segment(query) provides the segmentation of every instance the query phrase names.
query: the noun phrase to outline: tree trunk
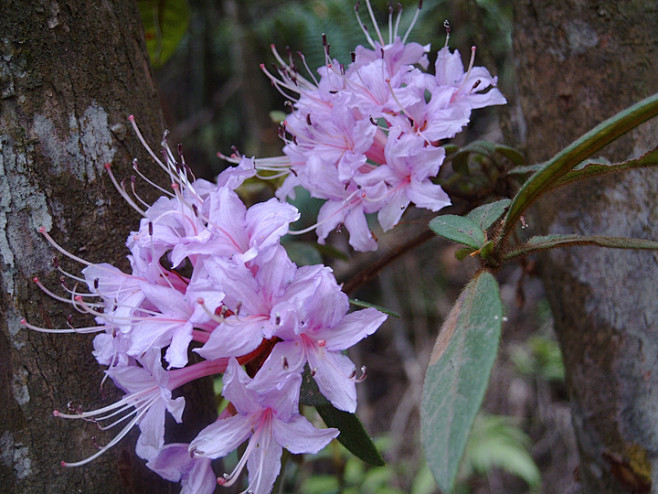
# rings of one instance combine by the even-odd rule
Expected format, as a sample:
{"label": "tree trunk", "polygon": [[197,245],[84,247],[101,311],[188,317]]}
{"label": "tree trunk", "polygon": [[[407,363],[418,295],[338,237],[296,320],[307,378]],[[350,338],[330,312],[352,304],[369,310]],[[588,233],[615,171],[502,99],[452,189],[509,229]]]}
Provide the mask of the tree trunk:
{"label": "tree trunk", "polygon": [[[143,168],[152,169],[126,118],[133,112],[152,143],[159,143],[163,126],[157,95],[151,79],[139,13],[134,0],[64,2],[3,0],[0,6],[2,33],[0,67],[0,398],[0,490],[4,492],[173,492],[177,488],[151,473],[134,453],[134,441],[125,441],[90,464],[66,470],[59,465],[61,460],[77,461],[93,453],[96,433],[100,445],[109,440],[93,424],[54,418],[53,409],[66,410],[69,400],[87,409],[112,402],[119,394],[108,389],[109,396],[102,398],[99,385],[103,373],[91,355],[93,336],[40,334],[20,327],[21,317],[36,325],[64,328],[69,307],[46,296],[30,281],[35,275],[57,291],[58,277],[50,262],[55,252],[36,230],[42,226],[69,251],[95,262],[125,263],[125,238],[138,224],[137,213],[130,212],[105,175],[103,165],[110,161],[117,176],[128,177],[132,157],[142,157]],[[83,325],[91,323],[77,315],[72,324]]]}
{"label": "tree trunk", "polygon": [[[582,247],[553,251],[542,259],[542,272],[564,358],[581,463],[575,475],[587,493],[652,492],[653,476],[658,470],[658,308],[657,302],[658,258],[655,253]],[[643,1],[524,1],[516,5],[514,45],[517,61],[520,101],[525,120],[516,128],[527,129],[525,143],[531,163],[543,161],[601,121],[658,90],[656,74],[658,10]],[[603,180],[592,180],[554,192],[538,203],[529,233],[565,233],[598,234],[656,239],[658,231],[658,176],[654,170],[642,170]],[[602,151],[605,158],[613,162],[638,156],[657,145],[658,121],[653,119]]]}

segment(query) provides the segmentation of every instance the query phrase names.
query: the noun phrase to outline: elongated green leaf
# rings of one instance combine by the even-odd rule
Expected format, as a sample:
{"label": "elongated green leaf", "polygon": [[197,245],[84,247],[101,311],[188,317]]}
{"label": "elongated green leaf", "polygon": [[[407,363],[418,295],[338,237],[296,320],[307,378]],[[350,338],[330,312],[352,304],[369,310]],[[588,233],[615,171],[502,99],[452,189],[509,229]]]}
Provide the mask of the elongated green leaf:
{"label": "elongated green leaf", "polygon": [[581,168],[579,167],[571,171],[556,182],[555,187],[566,185],[574,182],[594,176],[598,176],[612,173],[616,173],[628,170],[645,167],[658,166],[658,148],[653,150],[636,159],[632,159],[621,163],[610,164],[593,162],[587,164]]}
{"label": "elongated green leaf", "polygon": [[490,273],[481,271],[465,288],[446,319],[436,342],[425,378],[421,409],[421,427],[424,450],[428,464],[440,488],[447,494],[452,490],[461,459],[464,453],[470,431],[484,396],[492,367],[496,357],[500,336],[502,320],[502,304],[497,283]]}
{"label": "elongated green leaf", "polygon": [[325,423],[328,427],[335,427],[340,430],[340,434],[337,439],[345,448],[363,461],[374,466],[381,466],[385,465],[385,461],[377,449],[358,417],[354,414],[339,410],[331,405],[322,405],[315,407]]}
{"label": "elongated green leaf", "polygon": [[467,217],[476,222],[482,230],[486,231],[495,221],[501,217],[511,202],[511,199],[503,199],[477,207],[467,214]]}
{"label": "elongated green leaf", "polygon": [[364,301],[357,299],[349,299],[350,304],[358,307],[369,308],[374,308],[388,315],[398,318],[400,318],[400,315],[394,311],[379,305],[374,304]]}
{"label": "elongated green leaf", "polygon": [[542,194],[549,190],[565,175],[576,166],[597,151],[622,135],[658,114],[658,94],[654,94],[600,124],[582,136],[557,154],[546,163],[544,167],[529,178],[521,188],[514,198],[506,216],[500,238],[500,246],[515,228],[520,217],[530,204]]}
{"label": "elongated green leaf", "polygon": [[509,175],[525,175],[537,172],[545,167],[545,163],[539,163],[541,164],[526,165],[518,166],[513,168],[506,173]]}
{"label": "elongated green leaf", "polygon": [[144,27],[147,48],[152,66],[157,67],[162,66],[175,51],[187,30],[189,22],[189,8],[186,0],[139,0],[138,4]]}
{"label": "elongated green leaf", "polygon": [[314,406],[328,427],[336,427],[340,432],[337,440],[348,450],[363,461],[374,466],[380,466],[385,465],[384,459],[379,452],[358,417],[354,414],[336,409],[320,392],[307,366],[304,372],[300,396],[300,404]]}
{"label": "elongated green leaf", "polygon": [[438,235],[461,244],[478,249],[486,240],[484,232],[476,222],[469,218],[453,215],[441,215],[431,220],[429,224],[431,230]]}
{"label": "elongated green leaf", "polygon": [[516,247],[505,254],[505,259],[507,260],[539,251],[559,247],[573,246],[594,245],[602,247],[628,249],[658,250],[658,241],[643,239],[621,237],[601,236],[587,236],[572,234],[551,234],[553,235],[531,237],[525,244]]}

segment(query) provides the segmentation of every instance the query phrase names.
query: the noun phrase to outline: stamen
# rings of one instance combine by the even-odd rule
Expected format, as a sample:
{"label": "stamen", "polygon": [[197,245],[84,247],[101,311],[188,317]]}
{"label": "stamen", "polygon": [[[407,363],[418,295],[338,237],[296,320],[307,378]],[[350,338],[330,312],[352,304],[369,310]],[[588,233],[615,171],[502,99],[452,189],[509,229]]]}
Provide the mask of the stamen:
{"label": "stamen", "polygon": [[382,34],[380,30],[369,0],[366,0],[366,3],[368,11],[376,33],[381,45],[385,45]]}
{"label": "stamen", "polygon": [[62,334],[68,333],[72,333],[87,334],[94,333],[106,330],[111,327],[106,325],[92,326],[76,328],[77,327],[61,328],[47,328],[39,327],[29,323],[23,318],[20,322],[21,325],[31,330],[43,333]]}
{"label": "stamen", "polygon": [[107,162],[104,166],[108,173],[114,185],[117,190],[127,203],[141,215],[145,217],[146,213],[142,209],[138,207],[132,199],[126,192],[124,188],[118,183],[114,175],[111,170],[111,164]]}
{"label": "stamen", "polygon": [[415,24],[419,16],[420,11],[422,8],[422,0],[419,0],[418,8],[417,8],[413,18],[402,40],[402,43],[406,43],[407,40],[409,35]]}
{"label": "stamen", "polygon": [[364,24],[359,15],[358,10],[360,3],[361,2],[357,2],[354,9],[355,11],[355,15],[358,23],[366,38],[366,39],[373,49],[377,47],[376,46],[374,41],[370,35],[367,28]]}

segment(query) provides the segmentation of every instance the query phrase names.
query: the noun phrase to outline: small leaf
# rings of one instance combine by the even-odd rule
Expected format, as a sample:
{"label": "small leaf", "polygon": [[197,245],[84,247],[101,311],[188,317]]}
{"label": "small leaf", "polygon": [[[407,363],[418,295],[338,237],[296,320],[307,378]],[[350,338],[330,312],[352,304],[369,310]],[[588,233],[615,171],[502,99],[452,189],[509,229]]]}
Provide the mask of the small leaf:
{"label": "small leaf", "polygon": [[186,0],[139,0],[138,5],[144,27],[146,42],[150,60],[153,67],[161,67],[176,50],[188,28],[189,20],[189,9]]}
{"label": "small leaf", "polygon": [[493,241],[488,241],[481,247],[480,252],[480,257],[484,259],[488,259],[491,255],[494,249],[494,245]]}
{"label": "small leaf", "polygon": [[523,153],[519,150],[515,148],[501,144],[495,144],[494,148],[496,152],[504,156],[516,165],[520,166],[526,164],[526,159]]}
{"label": "small leaf", "polygon": [[561,178],[554,186],[557,187],[569,184],[579,180],[611,173],[616,173],[633,169],[655,166],[658,166],[658,148],[650,151],[638,158],[619,163],[612,164],[603,162],[600,160],[591,160],[579,166]]}
{"label": "small leaf", "polygon": [[546,165],[544,162],[539,164],[527,165],[514,167],[506,173],[509,175],[522,175],[531,174],[536,172],[542,169]]}
{"label": "small leaf", "polygon": [[507,260],[526,255],[539,251],[560,247],[594,245],[602,247],[628,249],[653,250],[658,250],[658,241],[643,239],[620,237],[567,234],[553,234],[544,236],[533,236],[525,243],[512,249],[505,254],[505,259]]}
{"label": "small leaf", "polygon": [[455,254],[455,258],[460,261],[464,260],[465,258],[475,251],[475,249],[468,247],[464,247],[466,248],[461,248],[456,251]]}
{"label": "small leaf", "polygon": [[464,453],[470,431],[484,396],[499,344],[502,319],[502,304],[497,282],[489,272],[481,271],[466,287],[448,315],[436,341],[425,378],[421,408],[421,427],[424,449],[428,464],[440,488],[447,493],[452,490],[460,463]]}
{"label": "small leaf", "polygon": [[493,159],[494,153],[495,151],[493,143],[487,141],[477,140],[460,149],[451,157],[453,170],[463,175],[470,175],[469,161],[470,155],[478,155]]}
{"label": "small leaf", "polygon": [[441,215],[431,220],[429,224],[430,229],[438,235],[461,244],[478,249],[486,240],[484,232],[476,222],[469,218],[455,215]]}
{"label": "small leaf", "polygon": [[446,144],[442,146],[444,148],[447,157],[459,151],[459,147],[457,145],[453,144]]}
{"label": "small leaf", "polygon": [[494,222],[502,216],[511,202],[511,199],[503,199],[480,206],[468,213],[466,217],[471,219],[478,224],[481,229],[486,231]]}
{"label": "small leaf", "polygon": [[385,465],[385,461],[377,449],[369,435],[356,415],[336,408],[321,394],[307,366],[303,374],[303,379],[300,394],[300,404],[315,406],[318,412],[327,426],[339,428],[340,434],[337,439],[345,448],[363,461],[374,466],[380,466]]}
{"label": "small leaf", "polygon": [[399,314],[391,310],[381,306],[367,302],[357,299],[349,299],[350,304],[358,307],[369,308],[374,308],[381,312],[394,317],[401,318]]}
{"label": "small leaf", "polygon": [[470,175],[470,169],[468,165],[468,153],[463,153],[459,151],[451,158],[452,166],[453,170],[457,173],[461,175],[468,176]]}

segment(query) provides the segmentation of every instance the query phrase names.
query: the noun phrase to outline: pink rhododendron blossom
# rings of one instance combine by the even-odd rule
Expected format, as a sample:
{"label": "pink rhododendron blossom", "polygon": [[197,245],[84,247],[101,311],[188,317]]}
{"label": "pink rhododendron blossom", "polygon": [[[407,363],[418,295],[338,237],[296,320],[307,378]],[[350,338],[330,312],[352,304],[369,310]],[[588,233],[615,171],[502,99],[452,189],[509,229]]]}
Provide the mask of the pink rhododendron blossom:
{"label": "pink rhododendron blossom", "polygon": [[294,454],[315,453],[319,451],[338,435],[338,430],[333,428],[318,430],[304,417],[298,413],[299,391],[302,379],[300,374],[290,373],[265,391],[255,391],[249,387],[253,382],[239,365],[235,359],[231,359],[224,380],[224,395],[233,405],[237,412],[234,416],[218,420],[204,429],[190,444],[189,449],[193,457],[220,458],[231,452],[249,438],[249,443],[241,459],[233,472],[218,480],[221,485],[229,486],[235,482],[246,464],[249,474],[249,485],[245,492],[260,494],[269,493],[280,469],[280,460],[283,446]]}
{"label": "pink rhododendron blossom", "polygon": [[158,455],[147,463],[147,467],[166,479],[175,482],[181,482],[182,489],[179,494],[210,494],[214,493],[217,485],[216,476],[212,470],[210,458],[198,456],[194,457],[189,454],[189,444],[173,443],[163,446]]}
{"label": "pink rhododendron blossom", "polygon": [[[75,466],[89,462],[117,443],[136,425],[141,430],[135,451],[158,475],[181,484],[185,493],[209,493],[218,485],[234,483],[245,464],[249,472],[249,492],[269,493],[279,471],[283,447],[296,454],[318,451],[339,434],[336,429],[317,429],[298,413],[303,368],[308,363],[322,391],[339,409],[356,410],[356,366],[341,352],[377,329],[386,317],[374,308],[348,313],[348,302],[328,267],[295,265],[279,242],[299,215],[295,207],[274,199],[246,207],[234,189],[256,173],[251,159],[242,159],[239,165],[220,174],[216,184],[203,180],[191,180],[180,147],[178,161],[164,140],[162,162],[148,146],[150,155],[172,181],[171,192],[148,205],[117,182],[109,165],[105,166],[121,195],[143,216],[138,229],[127,238],[130,268],[126,273],[108,263],[91,263],[61,248],[44,228],[39,229],[47,241],[65,257],[82,265],[82,277],[70,273],[55,263],[62,275],[61,296],[34,279],[35,283],[49,295],[94,318],[96,324],[78,329],[68,322],[66,327],[55,329],[41,328],[22,320],[23,325],[35,331],[54,333],[96,333],[93,353],[100,365],[107,366],[103,380],[110,379],[126,394],[115,403],[85,412],[81,406],[53,412],[56,417],[94,422],[103,431],[121,424],[121,430],[94,454],[82,460],[62,465]],[[215,423],[207,426],[190,445],[165,443],[166,415],[181,423],[186,400],[172,393],[190,381],[224,373],[224,397],[232,403]],[[234,474],[216,479],[210,460],[228,454],[246,440],[250,442]],[[250,364],[253,379],[239,366]],[[139,139],[144,139],[131,118]],[[190,349],[199,354],[189,360]]]}
{"label": "pink rhododendron blossom", "polygon": [[[104,446],[87,458],[64,466],[82,465],[99,456],[136,426],[141,430],[135,451],[162,477],[182,484],[184,493],[211,493],[217,483],[226,486],[236,483],[245,465],[249,473],[247,492],[269,493],[279,472],[283,447],[294,454],[316,453],[340,433],[335,428],[317,429],[300,412],[300,390],[305,370],[315,381],[320,392],[335,408],[352,413],[357,409],[356,384],[365,376],[344,352],[379,328],[387,316],[372,307],[349,313],[349,301],[328,266],[296,266],[280,242],[300,216],[295,207],[284,202],[300,186],[324,202],[314,227],[321,244],[334,229],[345,227],[353,249],[364,251],[378,248],[368,223],[370,214],[385,231],[395,227],[410,204],[435,211],[450,204],[450,199],[435,181],[446,154],[441,144],[467,126],[472,110],[505,102],[489,72],[472,61],[465,70],[459,54],[445,47],[438,51],[434,74],[427,73],[429,47],[407,41],[411,26],[404,35],[398,34],[399,16],[386,39],[376,24],[372,38],[357,15],[370,47],[356,47],[351,65],[343,67],[326,52],[325,65],[307,80],[274,50],[278,63],[277,74],[267,73],[277,89],[293,100],[292,112],[283,124],[284,156],[262,160],[235,155],[229,159],[238,165],[221,172],[215,183],[194,177],[179,146],[174,154],[164,138],[160,156],[149,147],[130,116],[134,130],[155,164],[166,173],[171,189],[157,187],[164,195],[149,205],[116,178],[109,163],[106,168],[119,193],[143,218],[126,240],[130,268],[125,272],[107,263],[92,263],[65,250],[41,227],[44,238],[66,258],[83,266],[81,277],[54,265],[62,274],[61,292],[55,293],[34,278],[35,283],[49,295],[92,317],[95,323],[85,327],[42,328],[22,320],[23,325],[35,331],[55,333],[95,333],[93,354],[106,374],[126,395],[115,403],[88,412],[76,407],[53,415],[92,422],[105,431],[121,423],[122,429]],[[203,429],[190,444],[165,444],[166,415],[181,423],[186,400],[172,392],[195,379],[224,374],[222,394],[229,404],[217,420]],[[275,198],[247,207],[235,189],[261,172],[274,177],[286,177]],[[245,441],[247,445],[234,472],[216,479],[210,461],[228,455]],[[134,162],[135,172],[150,185],[154,185]],[[370,3],[365,1],[370,17],[375,22]]]}
{"label": "pink rhododendron blossom", "polygon": [[[350,66],[345,67],[330,57],[325,39],[325,65],[317,70],[318,77],[309,71],[308,78],[298,72],[292,59],[287,61],[273,48],[278,65],[275,73],[263,69],[274,85],[292,104],[292,112],[282,124],[283,157],[253,160],[256,169],[289,174],[276,195],[281,199],[294,196],[294,187],[303,187],[314,197],[325,200],[315,227],[320,243],[324,243],[330,232],[344,226],[349,233],[349,243],[356,251],[376,250],[377,244],[365,216],[374,212],[384,232],[395,226],[410,203],[435,211],[450,204],[449,198],[435,182],[446,152],[440,147],[442,142],[453,137],[468,124],[473,109],[505,103],[505,99],[495,86],[497,81],[485,68],[473,66],[474,49],[466,72],[458,52],[451,53],[447,46],[438,51],[434,74],[427,73],[429,46],[406,41],[419,12],[403,36],[398,34],[399,15],[386,40],[376,23],[370,2],[366,0],[366,6],[374,27],[374,36],[370,35],[357,13],[357,19],[370,46],[356,46]],[[228,160],[238,162],[240,157],[234,156]]]}

